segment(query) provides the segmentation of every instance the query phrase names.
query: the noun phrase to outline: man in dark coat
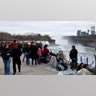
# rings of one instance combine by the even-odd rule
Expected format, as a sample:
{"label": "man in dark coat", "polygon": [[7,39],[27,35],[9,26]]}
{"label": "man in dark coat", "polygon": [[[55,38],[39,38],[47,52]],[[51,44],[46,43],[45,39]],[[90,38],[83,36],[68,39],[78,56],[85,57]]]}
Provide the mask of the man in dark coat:
{"label": "man in dark coat", "polygon": [[20,57],[22,53],[20,48],[19,48],[17,44],[16,44],[14,49],[12,51],[13,63],[13,75],[15,75],[16,71],[16,63],[18,66],[18,70],[20,73],[21,69],[21,62]]}
{"label": "man in dark coat", "polygon": [[74,45],[73,45],[71,50],[70,51],[69,56],[72,62],[72,66],[71,64],[72,69],[76,69],[77,67],[77,58],[78,52]]}
{"label": "man in dark coat", "polygon": [[35,65],[37,65],[38,56],[37,53],[38,49],[37,44],[33,43],[35,44],[31,45],[30,58],[31,56],[32,62],[32,66],[34,61],[35,59]]}

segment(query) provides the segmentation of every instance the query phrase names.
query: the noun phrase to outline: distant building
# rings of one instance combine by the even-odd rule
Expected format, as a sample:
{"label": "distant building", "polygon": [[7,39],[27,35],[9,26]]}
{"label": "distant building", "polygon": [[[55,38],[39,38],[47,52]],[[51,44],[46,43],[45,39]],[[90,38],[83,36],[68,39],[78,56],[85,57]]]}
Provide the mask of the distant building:
{"label": "distant building", "polygon": [[77,30],[77,36],[81,36],[81,30]]}
{"label": "distant building", "polygon": [[91,26],[91,35],[95,35],[95,26]]}
{"label": "distant building", "polygon": [[77,30],[77,36],[89,36],[89,34],[90,30],[88,28],[87,32],[85,31]]}
{"label": "distant building", "polygon": [[87,36],[87,35],[86,31],[82,32],[81,31],[81,36]]}
{"label": "distant building", "polygon": [[88,35],[90,32],[89,28],[87,31]]}
{"label": "distant building", "polygon": [[89,36],[89,33],[86,33],[86,36]]}
{"label": "distant building", "polygon": [[96,26],[91,26],[91,27],[90,31],[89,28],[87,31],[77,30],[77,36],[89,36],[90,32],[92,34],[90,35],[95,35],[96,34],[95,27]]}
{"label": "distant building", "polygon": [[77,36],[88,36],[89,34],[89,30],[88,32],[79,30],[77,30]]}

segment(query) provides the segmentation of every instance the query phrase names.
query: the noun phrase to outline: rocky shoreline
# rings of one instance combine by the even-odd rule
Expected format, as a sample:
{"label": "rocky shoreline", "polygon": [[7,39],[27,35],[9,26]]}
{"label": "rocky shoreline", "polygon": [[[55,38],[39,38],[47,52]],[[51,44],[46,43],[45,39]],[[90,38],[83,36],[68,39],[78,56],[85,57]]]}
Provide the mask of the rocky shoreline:
{"label": "rocky shoreline", "polygon": [[11,41],[15,40],[20,41],[47,41],[52,44],[55,44],[55,40],[53,39],[48,35],[44,35],[44,36],[40,34],[27,34],[17,35],[13,35],[7,32],[0,32],[0,41]]}

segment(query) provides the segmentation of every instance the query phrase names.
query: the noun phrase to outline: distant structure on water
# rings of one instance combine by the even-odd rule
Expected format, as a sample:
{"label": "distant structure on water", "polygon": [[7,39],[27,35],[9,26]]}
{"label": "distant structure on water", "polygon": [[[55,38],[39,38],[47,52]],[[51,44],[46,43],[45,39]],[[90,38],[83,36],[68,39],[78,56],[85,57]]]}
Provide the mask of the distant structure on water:
{"label": "distant structure on water", "polygon": [[91,27],[90,31],[89,28],[87,31],[77,30],[77,36],[84,36],[95,35],[96,34],[95,27],[96,26],[91,26]]}
{"label": "distant structure on water", "polygon": [[91,26],[91,35],[95,35],[95,26]]}
{"label": "distant structure on water", "polygon": [[88,32],[79,30],[77,30],[77,36],[89,36],[89,30]]}

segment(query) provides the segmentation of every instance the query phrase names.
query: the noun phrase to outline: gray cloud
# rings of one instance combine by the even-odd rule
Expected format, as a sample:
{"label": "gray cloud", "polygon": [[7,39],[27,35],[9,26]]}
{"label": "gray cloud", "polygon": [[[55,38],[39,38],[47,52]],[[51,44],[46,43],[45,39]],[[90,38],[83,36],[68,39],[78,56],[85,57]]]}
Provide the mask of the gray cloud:
{"label": "gray cloud", "polygon": [[0,21],[0,31],[2,31],[18,34],[23,34],[27,32],[30,32],[39,33],[43,35],[46,34],[50,35],[52,38],[60,40],[61,37],[65,35],[76,35],[77,30],[82,29],[80,30],[85,30],[85,32],[88,28],[89,30],[91,25],[95,25],[96,27],[96,22],[90,21]]}

